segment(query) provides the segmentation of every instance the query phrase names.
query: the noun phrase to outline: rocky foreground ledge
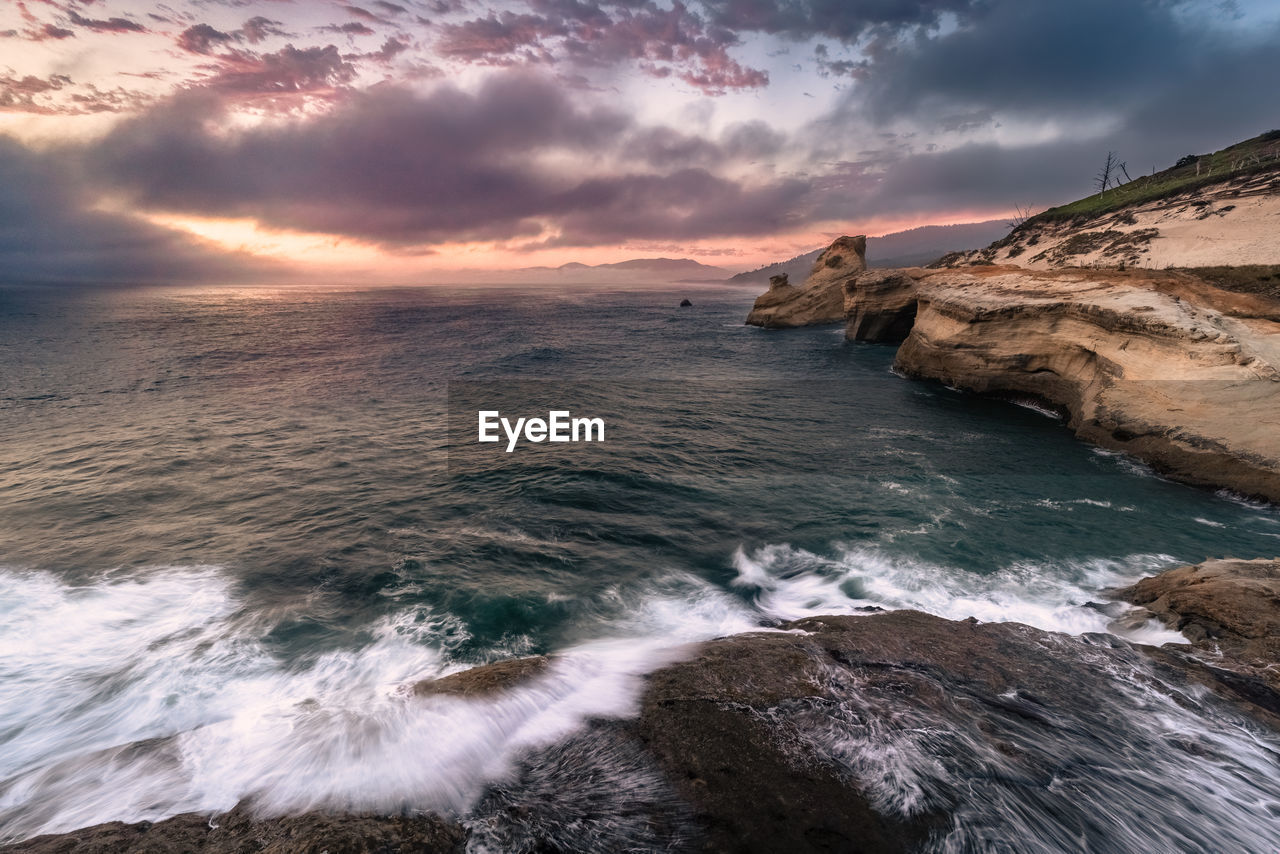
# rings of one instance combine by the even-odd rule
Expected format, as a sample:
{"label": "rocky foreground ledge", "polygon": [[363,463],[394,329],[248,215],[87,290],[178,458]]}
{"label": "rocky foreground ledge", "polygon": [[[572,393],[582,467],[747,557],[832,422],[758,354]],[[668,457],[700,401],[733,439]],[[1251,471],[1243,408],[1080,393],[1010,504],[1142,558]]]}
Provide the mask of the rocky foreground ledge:
{"label": "rocky foreground ledge", "polygon": [[843,259],[839,268],[825,267],[821,258],[803,287],[774,287],[757,301],[747,323],[775,327],[844,322],[851,340],[900,343],[895,366],[903,374],[981,393],[1034,399],[1066,414],[1069,428],[1086,441],[1135,456],[1175,479],[1201,486],[1225,487],[1249,496],[1280,503],[1280,302],[1262,296],[1224,291],[1188,274],[1141,270],[1092,269],[1032,270],[1009,266],[984,265],[950,269],[866,270],[862,259],[845,257],[858,242],[844,237],[827,252]]}
{"label": "rocky foreground ledge", "polygon": [[[1203,796],[1213,790],[1216,755],[1230,746],[1196,738],[1202,720],[1225,720],[1249,745],[1280,725],[1275,642],[1280,615],[1280,562],[1212,562],[1171,571],[1116,593],[1188,632],[1196,646],[1140,647],[1108,635],[1064,636],[1017,624],[946,620],[912,611],[804,619],[762,632],[709,641],[648,678],[637,718],[593,721],[575,735],[532,752],[464,818],[308,815],[256,820],[248,803],[222,816],[185,815],[152,824],[109,824],[0,849],[43,854],[355,852],[816,851],[906,852],[946,842],[947,850],[986,850],[1008,840],[1063,841],[1064,849],[1121,850],[1129,841],[1148,850],[1250,850],[1250,827],[1224,828]],[[405,702],[428,702],[439,693],[481,701],[535,683],[556,660],[541,658],[485,666],[421,685]],[[1119,809],[1136,794],[1156,798],[1150,810]]]}

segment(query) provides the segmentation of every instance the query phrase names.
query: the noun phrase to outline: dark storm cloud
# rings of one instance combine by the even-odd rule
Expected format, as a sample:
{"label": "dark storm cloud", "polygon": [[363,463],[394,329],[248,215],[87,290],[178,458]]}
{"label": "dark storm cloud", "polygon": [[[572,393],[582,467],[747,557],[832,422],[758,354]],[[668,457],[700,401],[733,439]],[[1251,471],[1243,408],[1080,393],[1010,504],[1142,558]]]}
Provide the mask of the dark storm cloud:
{"label": "dark storm cloud", "polygon": [[[806,188],[800,181],[776,181],[752,187],[718,176],[705,166],[677,163],[666,169],[638,162],[587,178],[574,163],[627,150],[630,141],[656,152],[648,160],[661,160],[662,147],[624,115],[611,109],[578,107],[550,81],[507,73],[493,78],[473,95],[445,86],[424,97],[393,88],[350,95],[325,115],[228,134],[208,130],[218,105],[208,93],[186,96],[118,127],[85,155],[90,169],[112,193],[125,193],[141,208],[215,216],[251,216],[269,225],[357,237],[399,249],[463,239],[550,240],[563,245],[591,245],[635,238],[691,239],[733,233],[767,234],[787,221]],[[723,162],[738,150],[775,144],[766,130],[747,127],[732,132],[718,154],[693,140],[686,160]]]}
{"label": "dark storm cloud", "polygon": [[87,210],[90,200],[82,196],[67,157],[30,150],[13,140],[0,135],[0,283],[88,282],[241,281],[269,274],[274,269],[243,256],[208,250],[183,235],[130,216]]}
{"label": "dark storm cloud", "polygon": [[[1274,86],[1274,46],[1280,38],[1280,28],[1271,22],[1249,31],[1223,29],[1218,6],[1187,2],[1084,0],[990,0],[958,27],[879,44],[874,54],[849,69],[855,79],[838,108],[803,133],[825,157],[835,157],[886,124],[910,132],[887,143],[885,151],[860,157],[825,176],[813,199],[815,206],[836,216],[856,216],[858,206],[886,214],[1058,204],[1089,194],[1092,176],[1108,150],[1117,151],[1134,176],[1169,166],[1178,156],[1214,150],[1280,125],[1280,88]],[[1007,124],[1058,127],[1051,134],[1004,133],[1004,144],[965,145],[936,153],[921,150],[927,140],[948,149],[960,135]]]}
{"label": "dark storm cloud", "polygon": [[1017,204],[1041,209],[1088,193],[1088,180],[1097,167],[1097,148],[1069,140],[1008,149],[993,143],[970,144],[946,151],[897,154],[890,149],[872,154],[859,161],[837,164],[813,183],[813,191],[806,202],[814,206],[806,212],[812,219],[864,219],[870,210],[881,216],[928,215],[939,211],[988,210]]}
{"label": "dark storm cloud", "polygon": [[[986,4],[980,0],[702,0],[712,20],[721,26],[737,31],[763,32],[801,40],[818,37],[832,38],[844,42],[853,42],[877,30],[895,30],[936,26],[944,12],[962,16]],[[1028,0],[1027,5],[1034,5],[1034,0]]]}
{"label": "dark storm cloud", "polygon": [[1179,6],[1160,0],[1031,0],[990,0],[978,22],[944,33],[884,46],[863,70],[860,97],[882,118],[934,109],[943,103],[954,111],[976,107],[1038,113],[1057,113],[1064,109],[1094,112],[1133,104],[1176,84],[1208,58],[1205,32],[1179,16]]}
{"label": "dark storm cloud", "polygon": [[[1206,131],[1250,135],[1264,129],[1257,124],[1278,113],[1280,91],[1273,84],[1274,47],[1280,28],[1271,21],[1252,31],[1224,31],[1220,5],[1168,0],[1032,0],[987,0],[978,14],[957,28],[879,45],[872,56],[843,68],[858,79],[831,120],[844,123],[906,120],[925,130],[960,129],[998,121],[1001,115],[1022,120],[1103,121],[1117,126],[1117,135],[1148,136],[1156,144],[1170,131],[1181,137],[1203,138]],[[830,66],[837,61],[823,50],[817,58]],[[1208,126],[1206,111],[1226,125]]]}
{"label": "dark storm cloud", "polygon": [[[944,12],[967,17],[977,4],[974,0],[711,0],[666,5],[645,0],[528,0],[507,4],[502,11],[442,26],[438,49],[446,57],[496,65],[535,61],[566,61],[599,67],[628,61],[654,76],[675,76],[711,93],[765,86],[769,80],[764,71],[743,66],[729,56],[728,50],[741,44],[745,36],[761,33],[801,40],[823,37],[851,43],[869,35],[885,40],[905,31],[936,28]],[[844,60],[824,61],[837,74],[846,69]]]}

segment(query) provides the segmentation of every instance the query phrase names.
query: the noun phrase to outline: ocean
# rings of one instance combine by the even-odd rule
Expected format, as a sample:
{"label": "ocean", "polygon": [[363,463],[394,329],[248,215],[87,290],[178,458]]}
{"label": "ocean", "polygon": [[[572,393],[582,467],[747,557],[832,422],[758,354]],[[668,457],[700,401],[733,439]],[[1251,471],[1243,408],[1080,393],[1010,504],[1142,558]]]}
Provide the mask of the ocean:
{"label": "ocean", "polygon": [[[1133,460],[1079,443],[1053,413],[895,376],[892,347],[846,342],[840,328],[769,331],[742,325],[757,289],[689,285],[643,288],[12,288],[0,291],[0,843],[112,820],[155,820],[184,811],[225,811],[247,796],[277,814],[319,808],[465,812],[522,751],[572,731],[589,717],[633,714],[644,674],[680,655],[684,644],[812,615],[910,607],[952,619],[1010,620],[1077,635],[1119,629],[1101,591],[1185,562],[1280,554],[1280,513],[1275,508],[1170,482]],[[1214,774],[1170,783],[1204,799],[1201,826],[1266,829],[1276,818],[1277,743],[1228,719],[1194,722],[1215,740]],[[484,705],[425,704],[409,696],[413,683],[494,660],[553,653],[563,662],[549,688]],[[604,420],[603,442],[478,444],[477,411],[532,418],[559,409]],[[1153,644],[1179,638],[1167,629],[1146,625],[1128,638]],[[1151,808],[1152,800],[1105,792],[1115,810]]]}

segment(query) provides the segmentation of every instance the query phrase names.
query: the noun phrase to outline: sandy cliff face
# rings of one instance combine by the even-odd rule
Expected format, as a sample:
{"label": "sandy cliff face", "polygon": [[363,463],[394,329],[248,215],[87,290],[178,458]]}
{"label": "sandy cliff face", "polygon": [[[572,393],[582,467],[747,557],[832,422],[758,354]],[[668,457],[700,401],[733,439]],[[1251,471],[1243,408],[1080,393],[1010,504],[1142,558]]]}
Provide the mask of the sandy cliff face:
{"label": "sandy cliff face", "polygon": [[1099,266],[1152,268],[1280,264],[1280,171],[1268,171],[1215,184],[1165,198],[1129,206],[1094,217],[1043,223],[1031,222],[986,249],[952,256],[948,262],[956,267],[975,263],[1015,264],[1031,269]]}
{"label": "sandy cliff face", "polygon": [[1197,485],[1229,488],[1245,494],[1280,502],[1280,302],[1264,296],[1223,291],[1187,273],[1091,268],[1040,270],[990,264],[942,269],[864,270],[861,240],[843,237],[822,254],[802,289],[778,280],[756,304],[747,322],[764,326],[800,326],[844,320],[850,340],[902,343],[895,362],[903,373],[982,393],[1033,397],[1066,413],[1071,430],[1090,442],[1139,457],[1170,476]]}
{"label": "sandy cliff face", "polygon": [[838,239],[817,258],[807,279],[800,287],[789,284],[786,274],[770,278],[770,290],[757,299],[746,321],[747,325],[780,328],[839,323],[844,319],[844,283],[867,271],[865,236],[845,237]]}
{"label": "sandy cliff face", "polygon": [[1203,486],[1226,486],[1243,493],[1280,502],[1280,307],[1204,286],[1189,277],[1090,273],[1083,271],[1039,274],[1014,268],[991,267],[926,274],[918,280],[916,318],[899,351],[896,365],[906,374],[980,392],[1034,396],[1067,412],[1070,428],[1087,441],[1135,455],[1177,479]]}

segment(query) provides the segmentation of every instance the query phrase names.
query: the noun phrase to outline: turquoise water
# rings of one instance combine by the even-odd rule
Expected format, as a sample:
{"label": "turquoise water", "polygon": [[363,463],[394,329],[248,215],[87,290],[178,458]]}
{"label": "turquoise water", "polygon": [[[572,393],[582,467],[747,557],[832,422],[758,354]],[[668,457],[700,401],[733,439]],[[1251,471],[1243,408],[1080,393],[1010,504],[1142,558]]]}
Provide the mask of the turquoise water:
{"label": "turquoise water", "polygon": [[[108,820],[152,818],[189,809],[224,809],[254,791],[283,811],[324,804],[462,809],[512,752],[595,714],[627,714],[640,676],[674,645],[810,614],[911,606],[952,618],[1011,619],[1072,633],[1107,630],[1111,619],[1094,606],[1100,590],[1182,562],[1280,554],[1280,516],[1275,509],[1169,482],[1130,460],[1085,446],[1045,413],[894,376],[893,348],[845,342],[837,328],[769,332],[741,325],[754,292],[689,286],[619,292],[605,289],[177,290],[0,291],[0,765],[0,840]],[[578,668],[572,689],[481,721],[416,717],[403,695],[412,681],[507,656],[560,651]],[[605,442],[517,447],[475,443],[477,409],[532,416],[556,407],[606,419]],[[373,774],[370,755],[390,766],[409,749],[434,757],[411,770]],[[1140,639],[1171,639],[1152,627]]]}

